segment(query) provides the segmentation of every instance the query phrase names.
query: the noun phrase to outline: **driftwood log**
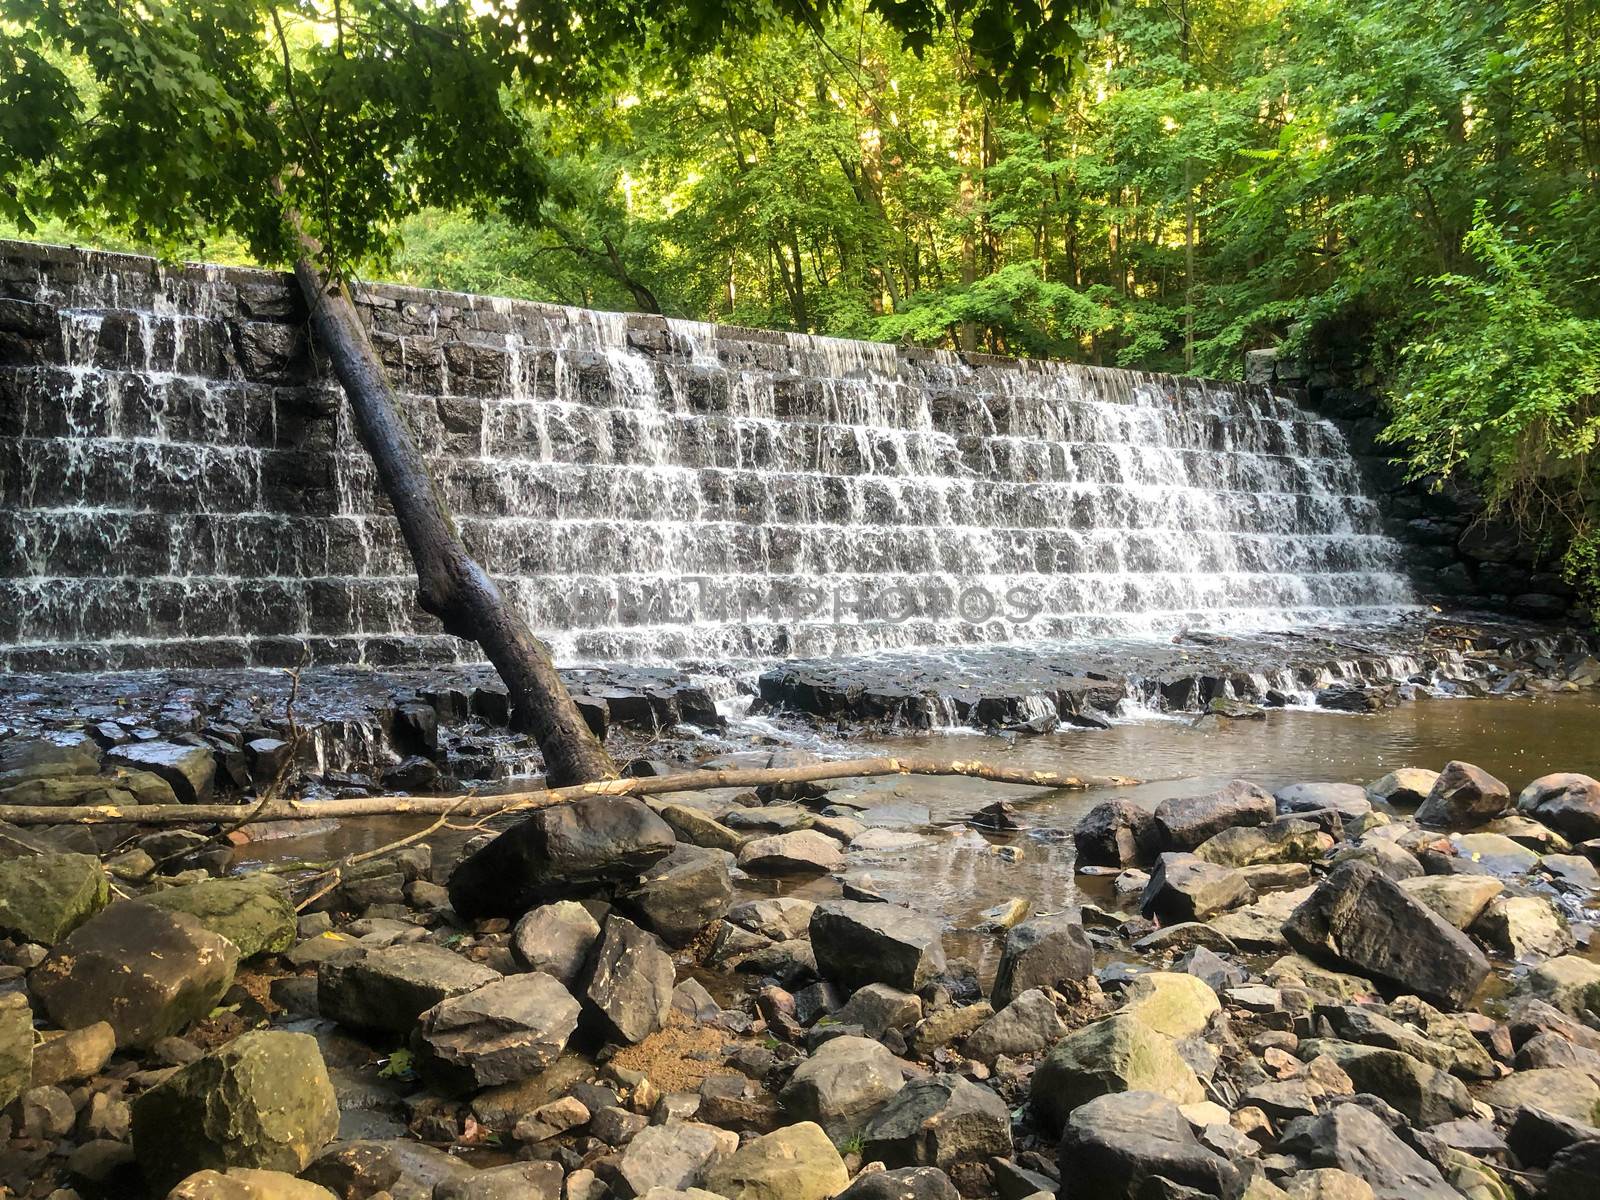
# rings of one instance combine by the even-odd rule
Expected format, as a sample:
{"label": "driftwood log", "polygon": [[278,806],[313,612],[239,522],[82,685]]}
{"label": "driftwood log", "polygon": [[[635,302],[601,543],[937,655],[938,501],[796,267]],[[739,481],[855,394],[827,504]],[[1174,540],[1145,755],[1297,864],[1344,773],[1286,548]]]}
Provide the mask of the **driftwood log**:
{"label": "driftwood log", "polygon": [[907,775],[964,776],[999,783],[1055,790],[1080,790],[1131,785],[1140,781],[1123,776],[1084,776],[999,766],[975,760],[944,760],[893,756],[823,762],[788,768],[744,768],[690,771],[662,776],[619,778],[535,791],[449,797],[384,796],[320,801],[271,800],[254,808],[241,804],[50,806],[0,805],[0,820],[15,825],[101,824],[196,825],[237,822],[247,814],[249,823],[272,821],[399,815],[476,817],[538,809],[593,796],[639,796],[718,788],[748,788],[841,779]]}

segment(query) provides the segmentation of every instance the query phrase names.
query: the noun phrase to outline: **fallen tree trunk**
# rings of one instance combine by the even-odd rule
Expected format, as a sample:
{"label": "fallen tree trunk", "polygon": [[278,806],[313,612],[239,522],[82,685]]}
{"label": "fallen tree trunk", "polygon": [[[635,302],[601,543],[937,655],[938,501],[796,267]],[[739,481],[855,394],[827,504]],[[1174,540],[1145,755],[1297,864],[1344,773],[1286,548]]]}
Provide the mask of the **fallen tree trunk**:
{"label": "fallen tree trunk", "polygon": [[373,458],[383,490],[391,502],[418,576],[418,606],[439,619],[447,633],[479,644],[509,690],[515,728],[532,734],[543,754],[546,776],[559,786],[617,777],[617,767],[587,725],[556,670],[551,655],[464,546],[448,509],[438,494],[416,442],[400,416],[394,390],[342,281],[326,279],[314,260],[320,247],[300,229],[293,212],[287,215],[301,246],[294,272],[310,309],[312,327],[348,397],[362,444]]}
{"label": "fallen tree trunk", "polygon": [[[611,779],[527,792],[457,797],[390,796],[306,802],[278,801],[259,806],[250,822],[398,815],[438,816],[448,814],[476,817],[538,809],[592,796],[640,796],[716,788],[742,788],[894,775],[966,776],[993,782],[1056,790],[1074,790],[1132,785],[1140,781],[1123,776],[1080,776],[997,766],[979,761],[882,757],[865,759],[830,761],[787,768],[741,768],[692,771],[664,776]],[[240,804],[157,805],[55,807],[0,805],[0,821],[18,825],[134,823],[145,825],[186,825],[236,821],[247,808]]]}

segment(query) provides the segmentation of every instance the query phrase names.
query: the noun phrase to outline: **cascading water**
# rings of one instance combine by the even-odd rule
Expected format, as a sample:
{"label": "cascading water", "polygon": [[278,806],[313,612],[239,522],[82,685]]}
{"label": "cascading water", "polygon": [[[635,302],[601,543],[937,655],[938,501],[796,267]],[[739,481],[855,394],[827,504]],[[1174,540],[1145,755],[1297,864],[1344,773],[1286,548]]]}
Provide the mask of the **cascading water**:
{"label": "cascading water", "polygon": [[[1009,361],[385,287],[362,298],[414,429],[469,545],[566,661],[721,659],[826,654],[954,643],[1154,636],[1187,627],[1237,630],[1390,618],[1413,604],[1399,561],[1338,429],[1267,388],[1062,364]],[[292,294],[282,276],[217,269],[163,270],[148,260],[0,243],[0,520],[0,662],[14,669],[295,663],[306,644],[321,662],[419,663],[472,653],[414,607],[411,568],[339,396],[308,364]]]}

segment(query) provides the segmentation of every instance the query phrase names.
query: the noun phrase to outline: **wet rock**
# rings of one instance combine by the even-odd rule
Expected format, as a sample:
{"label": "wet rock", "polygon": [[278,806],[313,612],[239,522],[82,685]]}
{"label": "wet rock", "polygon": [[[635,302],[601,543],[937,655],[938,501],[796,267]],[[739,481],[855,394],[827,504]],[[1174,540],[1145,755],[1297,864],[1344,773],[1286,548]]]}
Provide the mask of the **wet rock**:
{"label": "wet rock", "polygon": [[1486,873],[1505,878],[1523,875],[1537,866],[1541,856],[1503,834],[1479,832],[1450,835],[1449,841],[1456,854],[1454,859],[1447,858],[1437,861],[1436,867],[1472,873]]}
{"label": "wet rock", "polygon": [[448,882],[452,906],[459,915],[470,920],[496,916],[517,917],[534,904],[576,896],[595,886],[630,879],[669,854],[677,843],[670,827],[644,804],[630,798],[599,797],[541,810],[500,835],[459,863]]}
{"label": "wet rock", "polygon": [[1301,863],[1314,862],[1333,846],[1333,838],[1310,821],[1289,817],[1259,826],[1237,826],[1226,829],[1203,842],[1194,852],[1195,857],[1220,866],[1243,867],[1266,864]]}
{"label": "wet rock", "polygon": [[1099,803],[1085,815],[1074,830],[1077,865],[1101,865],[1119,867],[1140,865],[1151,860],[1158,849],[1159,836],[1152,813],[1127,800],[1115,799]]}
{"label": "wet rock", "polygon": [[1170,1038],[1180,1039],[1201,1033],[1221,1009],[1221,1004],[1215,992],[1201,980],[1191,975],[1173,972],[1150,972],[1137,977],[1127,986],[1122,1012],[1138,1020],[1149,1028]]}
{"label": "wet rock", "polygon": [[205,803],[211,798],[216,774],[216,758],[209,748],[190,746],[160,741],[130,743],[113,747],[105,756],[105,764],[146,771],[155,774],[171,786],[178,802],[186,804]]}
{"label": "wet rock", "polygon": [[99,1072],[110,1059],[116,1049],[116,1032],[107,1022],[97,1022],[42,1041],[33,1049],[32,1082],[34,1086],[64,1084],[85,1079]]}
{"label": "wet rock", "polygon": [[1004,1101],[989,1089],[952,1073],[910,1082],[869,1121],[862,1134],[862,1155],[866,1161],[880,1160],[890,1167],[935,1166],[947,1170],[958,1163],[983,1161],[994,1156],[1009,1156],[1012,1150],[1010,1111]]}
{"label": "wet rock", "polygon": [[1548,960],[1532,969],[1517,987],[1518,994],[1539,998],[1567,1015],[1581,1018],[1586,1011],[1600,1012],[1600,964],[1589,959],[1569,954]]}
{"label": "wet rock", "polygon": [[1071,1111],[1096,1097],[1109,1093],[1135,1091],[1155,1092],[1178,1104],[1196,1103],[1205,1097],[1197,1075],[1178,1052],[1174,1041],[1126,1014],[1116,1014],[1078,1029],[1057,1044],[1036,1069],[1031,1084],[1031,1098],[1036,1117],[1047,1130],[1060,1129]]}
{"label": "wet rock", "polygon": [[638,1042],[664,1026],[671,1008],[675,973],[671,959],[651,935],[614,912],[607,917],[600,939],[575,992],[600,1018],[610,1038],[630,1044]]}
{"label": "wet rock", "polygon": [[1142,914],[1165,924],[1205,920],[1254,900],[1254,892],[1236,870],[1212,864],[1187,853],[1163,853],[1157,860],[1140,900]]}
{"label": "wet rock", "polygon": [[817,1122],[841,1141],[860,1127],[868,1115],[901,1090],[905,1083],[897,1059],[878,1041],[866,1037],[840,1036],[827,1042],[797,1068],[778,1096],[786,1112],[794,1119]]}
{"label": "wet rock", "polygon": [[735,906],[726,914],[726,919],[746,930],[779,941],[808,937],[810,920],[816,906],[813,902],[793,897],[775,897],[748,901]]}
{"label": "wet rock", "polygon": [[194,1173],[179,1183],[167,1196],[167,1200],[336,1200],[332,1191],[284,1172],[235,1167],[222,1171],[208,1169]]}
{"label": "wet rock", "polygon": [[245,1167],[298,1173],[319,1149],[336,1135],[339,1119],[338,1103],[315,1039],[305,1034],[255,1030],[239,1036],[223,1048],[191,1064],[136,1099],[131,1112],[134,1149],[147,1180],[166,1188],[198,1170]]}
{"label": "wet rock", "polygon": [[575,901],[559,901],[531,909],[520,918],[513,929],[511,947],[515,959],[528,970],[545,972],[569,988],[574,986],[600,933],[600,925],[587,908]]}
{"label": "wet rock", "polygon": [[301,1176],[328,1188],[343,1200],[367,1200],[385,1192],[391,1200],[433,1200],[437,1186],[463,1182],[476,1174],[474,1168],[442,1150],[405,1139],[364,1139],[337,1143],[319,1156]]}
{"label": "wet rock", "polygon": [[1189,1190],[1178,1194],[1234,1198],[1242,1186],[1236,1169],[1227,1159],[1202,1146],[1176,1104],[1160,1094],[1136,1090],[1093,1098],[1071,1112],[1062,1134],[1058,1159],[1065,1194],[1100,1197],[1106,1200],[1139,1200],[1173,1194],[1155,1189],[1154,1182],[1162,1179]]}
{"label": "wet rock", "polygon": [[733,893],[726,852],[680,844],[667,856],[644,870],[638,880],[619,889],[614,900],[644,927],[662,938],[671,947],[685,947],[710,923],[727,912]]}
{"label": "wet rock", "polygon": [[1154,821],[1160,844],[1166,850],[1191,851],[1224,829],[1236,826],[1255,826],[1271,822],[1277,815],[1276,805],[1272,796],[1251,783],[1237,779],[1207,796],[1164,800],[1155,810]]}
{"label": "wet rock", "polygon": [[1372,799],[1395,807],[1414,808],[1421,805],[1430,794],[1439,776],[1439,772],[1418,768],[1401,768],[1386,775],[1368,787],[1367,794]]}
{"label": "wet rock", "polygon": [[1357,820],[1371,812],[1372,806],[1366,790],[1357,785],[1320,782],[1292,784],[1280,789],[1274,795],[1277,812],[1282,815],[1330,811],[1337,813],[1342,820],[1351,821]]}
{"label": "wet rock", "polygon": [[211,1012],[233,981],[239,951],[230,941],[206,929],[189,914],[169,912],[137,901],[122,901],[105,908],[60,942],[30,977],[30,989],[56,1026],[69,1029],[105,1021],[115,1029],[118,1048],[141,1047],[175,1033]]}
{"label": "wet rock", "polygon": [[628,1195],[642,1197],[655,1188],[680,1190],[697,1187],[708,1165],[715,1160],[736,1150],[739,1144],[739,1135],[701,1123],[672,1120],[642,1130],[629,1141],[617,1169],[617,1175]]}
{"label": "wet rock", "polygon": [[466,1092],[527,1078],[541,1071],[558,1057],[578,1024],[580,1005],[557,980],[538,971],[498,979],[473,990],[447,998],[422,1013],[411,1039],[422,1071],[450,1091]]}
{"label": "wet rock", "polygon": [[1457,929],[1465,930],[1475,922],[1483,911],[1503,890],[1503,884],[1492,876],[1440,875],[1399,880],[1401,888]]}
{"label": "wet rock", "polygon": [[1020,993],[1039,987],[1057,988],[1086,979],[1094,970],[1094,952],[1080,923],[1064,913],[1031,918],[1016,925],[1008,932],[990,998],[997,1009],[1005,1009]]}
{"label": "wet rock", "polygon": [[286,952],[294,943],[297,931],[295,910],[286,888],[275,875],[258,874],[236,878],[213,879],[154,892],[141,898],[145,902],[166,910],[189,913],[206,928],[232,941],[239,949],[241,961],[263,954]]}
{"label": "wet rock", "polygon": [[29,780],[81,775],[92,775],[100,769],[102,750],[88,736],[76,733],[66,733],[43,738],[18,738],[9,740],[0,746],[0,788],[8,788]]}
{"label": "wet rock", "polygon": [[1453,760],[1441,772],[1427,798],[1416,812],[1416,820],[1423,825],[1453,829],[1481,824],[1498,816],[1510,806],[1510,791],[1504,783],[1472,764]]}
{"label": "wet rock", "polygon": [[54,944],[110,903],[109,881],[97,858],[87,854],[41,854],[0,862],[0,934],[47,946]]}
{"label": "wet rock", "polygon": [[1377,1200],[1461,1200],[1460,1195],[1447,1184],[1435,1165],[1420,1156],[1390,1130],[1387,1124],[1358,1103],[1342,1103],[1322,1115],[1293,1123],[1281,1139],[1281,1148],[1309,1160],[1314,1166],[1339,1168],[1366,1182]]}
{"label": "wet rock", "polygon": [[944,971],[946,965],[940,928],[936,922],[899,906],[843,900],[818,904],[808,926],[819,974],[852,991],[871,983],[883,983],[907,992],[917,991]]}
{"label": "wet rock", "polygon": [[1290,944],[1310,955],[1319,956],[1452,1008],[1460,1008],[1473,996],[1490,970],[1486,957],[1467,937],[1375,869],[1363,863],[1349,862],[1339,865],[1290,916],[1282,929]]}
{"label": "wet rock", "polygon": [[1000,1056],[1017,1057],[1039,1053],[1054,1045],[1068,1030],[1058,1014],[1054,1002],[1040,989],[1034,988],[1017,995],[1007,1006],[992,1016],[967,1037],[962,1049],[967,1056],[992,1066]]}
{"label": "wet rock", "polygon": [[456,1179],[446,1180],[436,1185],[431,1200],[561,1200],[564,1173],[560,1164],[553,1161],[529,1161],[490,1167]]}
{"label": "wet rock", "polygon": [[1544,1200],[1589,1200],[1593,1196],[1594,1182],[1600,1175],[1600,1136],[1575,1143],[1554,1156],[1546,1173],[1543,1194]]}
{"label": "wet rock", "polygon": [[836,1149],[819,1126],[808,1121],[753,1139],[731,1155],[713,1164],[707,1171],[703,1186],[728,1200],[826,1200],[845,1190],[850,1177]]}
{"label": "wet rock", "polygon": [[1586,775],[1559,773],[1544,776],[1532,782],[1520,793],[1516,804],[1517,810],[1550,826],[1574,841],[1584,841],[1600,837],[1600,782]]}
{"label": "wet rock", "polygon": [[1600,871],[1584,857],[1578,855],[1560,854],[1545,854],[1538,864],[1538,872],[1551,878],[1561,890],[1586,897],[1590,894],[1600,890]]}
{"label": "wet rock", "polygon": [[929,1167],[917,1167],[863,1172],[835,1200],[959,1200],[959,1193],[944,1171]]}
{"label": "wet rock", "polygon": [[352,1029],[408,1036],[422,1013],[449,998],[467,993],[501,978],[500,973],[439,946],[407,943],[328,958],[317,965],[318,1003],[322,1015]]}
{"label": "wet rock", "polygon": [[845,861],[838,841],[812,830],[800,830],[752,839],[743,846],[738,855],[738,866],[749,872],[759,874],[823,874],[840,869]]}
{"label": "wet rock", "polygon": [[1535,896],[1499,896],[1486,905],[1471,927],[1471,932],[1499,951],[1518,961],[1530,961],[1564,954],[1575,946],[1575,939],[1565,919],[1549,900]]}

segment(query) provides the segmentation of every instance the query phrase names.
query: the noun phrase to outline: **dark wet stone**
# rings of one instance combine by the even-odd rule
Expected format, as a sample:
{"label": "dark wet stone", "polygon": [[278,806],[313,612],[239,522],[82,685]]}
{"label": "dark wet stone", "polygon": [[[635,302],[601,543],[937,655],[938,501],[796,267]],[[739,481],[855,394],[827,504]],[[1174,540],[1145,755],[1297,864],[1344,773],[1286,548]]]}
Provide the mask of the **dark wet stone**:
{"label": "dark wet stone", "polygon": [[1271,822],[1277,815],[1276,804],[1272,796],[1250,782],[1235,780],[1213,793],[1198,797],[1174,798],[1163,801],[1155,810],[1154,821],[1162,848],[1169,850],[1190,851],[1224,829],[1236,826],[1254,826]]}
{"label": "dark wet stone", "polygon": [[1008,932],[990,997],[996,1009],[1003,1009],[1024,992],[1037,987],[1057,987],[1087,978],[1093,971],[1093,949],[1080,923],[1061,913],[1022,921]]}
{"label": "dark wet stone", "polygon": [[847,1188],[837,1196],[835,1200],[959,1200],[959,1193],[944,1171],[931,1167],[912,1167],[871,1172],[861,1175]]}
{"label": "dark wet stone", "polygon": [[1453,760],[1445,766],[1426,799],[1416,812],[1416,820],[1424,825],[1450,829],[1479,825],[1500,815],[1511,805],[1509,788],[1498,779],[1472,764]]}
{"label": "dark wet stone", "polygon": [[1585,841],[1600,837],[1600,782],[1589,776],[1577,774],[1552,774],[1537,779],[1524,788],[1517,801],[1518,811],[1545,823],[1573,841]]}
{"label": "dark wet stone", "polygon": [[170,785],[180,803],[204,803],[211,798],[217,770],[214,752],[208,748],[154,741],[131,743],[113,748],[106,756],[106,764],[152,772]]}
{"label": "dark wet stone", "polygon": [[882,1161],[891,1167],[934,1166],[947,1170],[957,1163],[982,1161],[994,1156],[1007,1156],[1012,1152],[1011,1121],[1008,1106],[994,1091],[952,1073],[908,1083],[874,1115],[863,1130],[863,1159]]}
{"label": "dark wet stone", "polygon": [[808,929],[819,974],[851,991],[871,983],[882,983],[912,993],[937,977],[946,967],[939,925],[933,920],[899,906],[840,900],[819,904],[812,914]]}
{"label": "dark wet stone", "polygon": [[1446,1182],[1436,1166],[1410,1148],[1391,1129],[1388,1124],[1359,1103],[1341,1103],[1320,1116],[1299,1119],[1284,1129],[1279,1148],[1309,1160],[1316,1167],[1336,1167],[1360,1178],[1372,1188],[1376,1200],[1460,1200],[1460,1194]]}
{"label": "dark wet stone", "polygon": [[1255,895],[1242,873],[1237,869],[1215,865],[1188,853],[1164,853],[1157,860],[1140,901],[1141,912],[1146,916],[1167,923],[1201,921],[1255,900]]}
{"label": "dark wet stone", "polygon": [[501,978],[465,993],[448,998],[422,1013],[411,1038],[422,1071],[453,1092],[468,1092],[532,1077],[555,1060],[577,1026],[581,1006],[557,980],[538,971]]}
{"label": "dark wet stone", "polygon": [[723,851],[679,844],[665,857],[643,870],[636,881],[620,888],[614,897],[617,904],[672,947],[686,947],[708,924],[727,913],[733,894],[727,856]]}
{"label": "dark wet stone", "polygon": [[637,1043],[664,1026],[672,1003],[675,972],[671,959],[652,935],[615,913],[609,914],[588,966],[574,991],[598,1015],[609,1038],[629,1044]]}
{"label": "dark wet stone", "polygon": [[1158,847],[1159,836],[1152,813],[1127,800],[1113,799],[1096,805],[1080,821],[1073,833],[1078,864],[1123,867],[1143,864],[1153,857]]}
{"label": "dark wet stone", "polygon": [[410,944],[371,949],[363,948],[321,962],[318,966],[318,1003],[323,1016],[354,1029],[407,1037],[421,1014],[446,999],[469,992],[501,978],[500,973],[439,946],[424,944]]}
{"label": "dark wet stone", "polygon": [[1069,1117],[1061,1139],[1058,1158],[1064,1190],[1070,1195],[1094,1196],[1103,1200],[1144,1200],[1151,1180],[1162,1179],[1197,1190],[1202,1196],[1237,1197],[1243,1187],[1237,1170],[1227,1159],[1206,1148],[1197,1139],[1175,1103],[1154,1093],[1133,1091],[1100,1096],[1076,1108]]}

